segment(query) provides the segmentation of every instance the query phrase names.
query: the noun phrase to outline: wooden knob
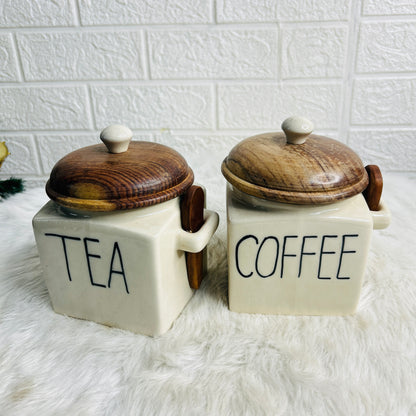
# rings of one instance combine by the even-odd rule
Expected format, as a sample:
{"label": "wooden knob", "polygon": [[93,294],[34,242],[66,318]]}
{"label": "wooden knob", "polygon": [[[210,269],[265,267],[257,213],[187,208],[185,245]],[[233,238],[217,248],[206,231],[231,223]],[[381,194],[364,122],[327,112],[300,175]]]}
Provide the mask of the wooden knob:
{"label": "wooden knob", "polygon": [[112,125],[105,128],[100,134],[100,138],[107,148],[110,153],[119,153],[126,152],[132,139],[133,134],[131,130],[127,127],[122,125]]}
{"label": "wooden knob", "polygon": [[286,135],[287,143],[294,144],[301,144],[305,142],[307,138],[312,132],[314,127],[312,122],[305,118],[296,116],[292,116],[284,120],[281,127],[285,134]]}

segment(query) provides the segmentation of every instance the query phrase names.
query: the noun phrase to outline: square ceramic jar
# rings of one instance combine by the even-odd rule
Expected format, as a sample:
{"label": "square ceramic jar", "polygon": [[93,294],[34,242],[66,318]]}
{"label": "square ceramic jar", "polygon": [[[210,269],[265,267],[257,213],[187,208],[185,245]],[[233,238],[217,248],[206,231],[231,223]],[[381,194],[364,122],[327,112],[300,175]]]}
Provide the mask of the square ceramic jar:
{"label": "square ceramic jar", "polygon": [[54,310],[59,313],[149,335],[158,335],[166,332],[183,309],[200,283],[203,271],[203,250],[217,228],[218,214],[204,209],[204,191],[193,185],[193,174],[183,158],[174,150],[156,143],[133,142],[128,146],[132,135],[129,129],[119,126],[112,126],[103,131],[101,137],[108,147],[101,145],[91,146],[71,153],[56,163],[47,186],[47,192],[51,199],[33,219],[34,231],[46,283]]}
{"label": "square ceramic jar", "polygon": [[286,134],[272,133],[251,137],[238,144],[224,161],[222,170],[228,182],[227,189],[228,260],[229,272],[229,308],[236,312],[303,315],[344,315],[354,313],[358,303],[373,229],[385,228],[389,225],[390,215],[388,209],[380,200],[382,181],[378,168],[374,166],[364,167],[356,154],[339,142],[324,137],[311,135],[312,125],[306,119],[290,118],[283,125]]}

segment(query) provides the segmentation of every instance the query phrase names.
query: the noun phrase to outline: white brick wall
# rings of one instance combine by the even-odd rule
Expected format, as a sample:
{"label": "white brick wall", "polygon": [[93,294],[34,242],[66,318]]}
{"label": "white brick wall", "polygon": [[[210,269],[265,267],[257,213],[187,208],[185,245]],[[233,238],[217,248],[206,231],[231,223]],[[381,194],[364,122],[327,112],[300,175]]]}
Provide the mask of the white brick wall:
{"label": "white brick wall", "polygon": [[16,85],[11,87],[0,87],[0,129],[17,132],[24,130],[84,129],[92,128],[90,120],[88,106],[88,92],[86,86],[38,86]]}
{"label": "white brick wall", "polygon": [[135,32],[103,31],[96,32],[92,31],[84,32],[75,31],[68,32],[49,33],[29,32],[17,34],[17,43],[20,53],[24,77],[28,81],[57,81],[114,79],[127,80],[144,79],[144,69],[142,56],[142,31]]}
{"label": "white brick wall", "polygon": [[13,45],[13,36],[9,33],[0,34],[0,82],[14,81],[18,81],[19,77],[18,74],[16,56]]}
{"label": "white brick wall", "polygon": [[269,28],[264,30],[252,29],[240,29],[205,28],[196,30],[152,30],[148,32],[149,58],[150,74],[152,79],[251,79],[276,79],[277,73],[277,59],[278,45],[276,28]]}
{"label": "white brick wall", "polygon": [[133,129],[201,129],[212,130],[214,126],[214,117],[212,109],[214,99],[211,86],[205,85],[182,85],[176,84],[163,85],[152,83],[136,86],[131,83],[127,85],[92,86],[91,91],[93,107],[97,128],[101,129],[110,124],[116,123],[121,121]]}
{"label": "white brick wall", "polygon": [[242,0],[217,0],[217,20],[219,23],[228,22],[232,23],[237,22],[270,22],[293,21],[301,22],[308,21],[329,21],[348,20],[348,16],[350,0],[278,0],[280,1],[272,0],[252,1]]}
{"label": "white brick wall", "polygon": [[194,168],[198,178],[198,169],[212,159],[220,176],[220,161],[237,141],[254,133],[280,129],[281,120],[292,114],[302,114],[314,121],[316,132],[326,134],[345,142],[359,153],[365,163],[378,163],[384,171],[416,171],[416,2],[401,0],[136,0],[0,0],[0,141],[5,140],[11,153],[0,171],[0,179],[13,175],[25,178],[29,185],[44,183],[54,163],[71,150],[97,142],[100,129],[111,123],[123,123],[132,128],[137,139],[158,141],[178,149],[192,162],[202,159]]}
{"label": "white brick wall", "polygon": [[284,119],[293,114],[301,114],[313,121],[319,130],[328,129],[336,129],[340,121],[340,102],[339,98],[342,92],[340,83],[304,83],[294,82],[281,84],[275,83],[251,83],[247,82],[229,85],[220,83],[218,90],[219,129],[241,129],[256,130],[260,125],[264,129],[281,130],[280,125]]}
{"label": "white brick wall", "polygon": [[344,71],[346,58],[348,33],[348,28],[346,24],[339,24],[332,26],[323,26],[315,23],[312,25],[282,25],[282,44],[281,51],[282,73],[281,75],[283,79],[297,78],[342,78]]}
{"label": "white brick wall", "polygon": [[79,0],[78,4],[82,25],[133,25],[154,24],[158,25],[162,24],[209,23],[212,21],[212,5],[210,1],[206,0],[127,0],[123,1],[109,0]]}

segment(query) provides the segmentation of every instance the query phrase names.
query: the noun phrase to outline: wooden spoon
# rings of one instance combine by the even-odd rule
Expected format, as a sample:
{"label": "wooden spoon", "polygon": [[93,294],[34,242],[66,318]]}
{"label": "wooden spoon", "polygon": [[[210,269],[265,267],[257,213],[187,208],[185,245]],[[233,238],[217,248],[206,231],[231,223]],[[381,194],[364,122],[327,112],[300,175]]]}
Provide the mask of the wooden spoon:
{"label": "wooden spoon", "polygon": [[[205,196],[203,188],[193,185],[188,190],[184,196],[182,196],[181,205],[181,217],[182,227],[185,231],[192,232],[196,232],[200,229],[204,222],[204,210]],[[188,277],[189,283],[191,288],[195,289],[199,289],[203,276],[203,251],[196,253],[185,253]]]}
{"label": "wooden spoon", "polygon": [[377,165],[367,165],[365,168],[367,172],[369,179],[369,183],[367,187],[363,192],[363,195],[366,201],[368,206],[371,211],[379,211],[379,204],[382,192],[383,184],[383,180],[381,172]]}

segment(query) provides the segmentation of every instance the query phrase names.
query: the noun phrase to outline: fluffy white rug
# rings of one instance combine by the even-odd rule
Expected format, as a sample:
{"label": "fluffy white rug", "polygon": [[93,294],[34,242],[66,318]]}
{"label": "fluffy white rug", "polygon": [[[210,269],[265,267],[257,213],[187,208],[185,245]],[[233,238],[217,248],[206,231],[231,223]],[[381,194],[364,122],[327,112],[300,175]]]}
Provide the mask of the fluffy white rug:
{"label": "fluffy white rug", "polygon": [[151,338],[55,314],[51,308],[46,288],[42,280],[39,260],[31,227],[31,218],[46,200],[43,189],[34,189],[0,202],[0,412],[1,416],[28,415],[217,415],[377,415],[416,416],[416,218],[416,180],[395,174],[386,174],[384,198],[392,212],[392,224],[388,229],[374,232],[364,285],[358,311],[353,317],[302,317],[237,314],[229,311],[227,305],[225,201],[223,189],[224,182],[219,179],[204,181],[208,188],[208,206],[220,212],[221,225],[210,245],[210,274],[169,332],[160,337]]}

